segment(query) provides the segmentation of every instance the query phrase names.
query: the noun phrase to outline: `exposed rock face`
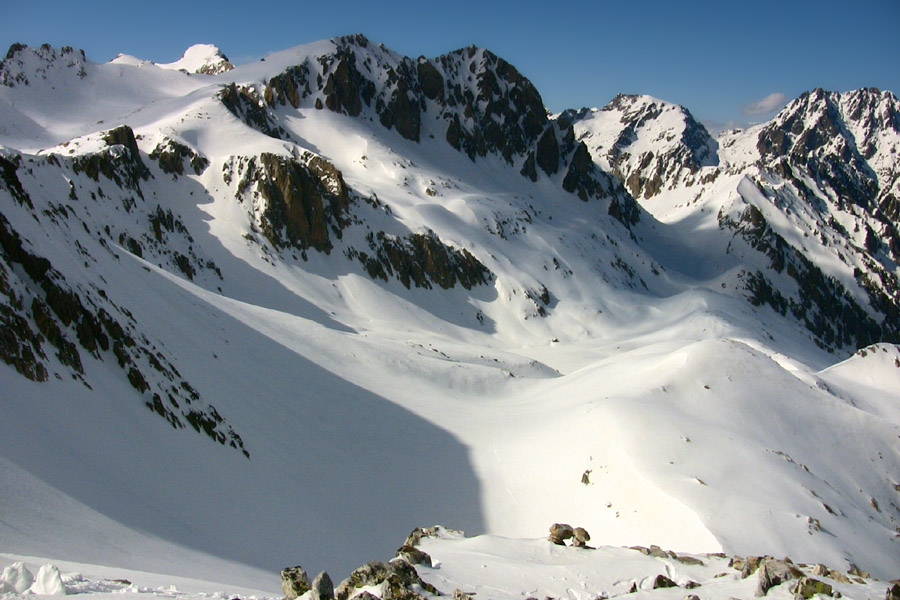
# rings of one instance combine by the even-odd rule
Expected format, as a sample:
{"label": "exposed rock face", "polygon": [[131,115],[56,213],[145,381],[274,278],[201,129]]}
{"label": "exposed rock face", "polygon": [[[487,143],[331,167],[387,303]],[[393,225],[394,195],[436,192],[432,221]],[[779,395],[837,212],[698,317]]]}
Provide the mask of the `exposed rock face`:
{"label": "exposed rock face", "polygon": [[167,138],[160,142],[149,157],[157,161],[163,171],[174,176],[185,174],[185,161],[187,160],[196,175],[200,175],[209,165],[208,159],[184,145],[174,140]]}
{"label": "exposed rock face", "polygon": [[803,576],[802,572],[797,569],[793,564],[771,558],[766,558],[761,561],[758,571],[758,580],[756,594],[757,597],[765,596],[772,587],[779,585],[793,579],[798,579]]}
{"label": "exposed rock face", "polygon": [[307,573],[300,565],[282,569],[281,574],[282,589],[285,595],[286,600],[292,600],[305,593],[310,590],[310,585]]}
{"label": "exposed rock face", "polygon": [[[39,382],[64,375],[90,387],[84,364],[85,353],[100,361],[110,361],[118,366],[142,403],[177,429],[192,428],[221,444],[231,446],[249,457],[241,436],[230,427],[214,407],[202,400],[199,393],[181,374],[171,359],[140,331],[129,310],[115,303],[108,292],[95,285],[74,285],[17,232],[5,215],[0,214],[0,358],[26,378]],[[122,208],[136,216],[150,212],[144,204],[140,185],[150,174],[140,157],[131,128],[121,127],[101,135],[110,150],[68,158],[52,154],[40,159],[29,159],[24,170],[21,158],[0,160],[0,191],[8,192],[18,205],[31,207],[35,204],[21,183],[20,168],[27,173],[44,168],[62,172],[71,181],[89,182],[103,198],[103,188],[114,189],[123,202]],[[32,214],[40,222],[55,223],[62,219],[99,241],[101,248],[113,253],[110,242],[114,240],[137,256],[150,249],[122,233],[116,240],[109,228],[95,232],[70,209],[61,203]],[[181,223],[157,208],[159,238],[174,230]],[[182,268],[193,272],[192,259],[180,254]],[[148,240],[154,216],[151,212],[146,222]]]}
{"label": "exposed rock face", "polygon": [[311,600],[334,600],[334,587],[331,579],[327,572],[322,571],[314,579],[311,586]]}
{"label": "exposed rock face", "polygon": [[[695,181],[701,169],[718,165],[718,145],[702,124],[698,123],[686,108],[645,96],[620,94],[601,110],[587,109],[565,111],[559,118],[561,122],[574,123],[577,139],[585,144],[595,160],[622,181],[633,196],[648,198],[656,196],[660,191]],[[611,137],[604,137],[603,132],[617,132]]]}
{"label": "exposed rock face", "polygon": [[287,140],[291,137],[261,105],[261,101],[254,89],[246,86],[241,86],[231,83],[223,88],[218,94],[219,99],[226,108],[236,117],[252,128],[274,138]]}
{"label": "exposed rock face", "polygon": [[73,159],[72,166],[75,173],[84,173],[94,181],[98,181],[101,174],[121,188],[127,188],[135,192],[138,196],[143,197],[140,182],[149,179],[150,173],[142,159],[133,132],[130,127],[124,125],[106,132],[101,136],[108,148],[98,152],[79,155]]}
{"label": "exposed rock face", "polygon": [[261,232],[275,248],[294,247],[303,250],[310,248],[327,253],[333,248],[332,235],[339,238],[342,230],[348,223],[346,214],[350,203],[349,191],[340,172],[332,165],[320,157],[308,153],[296,158],[264,153],[257,157],[235,159],[229,164],[226,179],[231,180],[233,170],[240,179],[237,189],[239,200],[250,190],[262,198],[258,219]]}
{"label": "exposed rock face", "polygon": [[371,586],[381,586],[381,599],[400,600],[398,599],[415,600],[421,596],[417,593],[411,590],[410,586],[417,585],[437,595],[437,590],[429,584],[421,580],[414,567],[402,559],[396,559],[388,563],[376,561],[368,563],[354,570],[347,579],[341,582],[335,593],[336,600],[346,600],[356,588]]}
{"label": "exposed rock face", "polygon": [[[537,179],[536,164],[547,176],[566,170],[564,190],[578,194],[585,201],[589,198],[613,198],[618,205],[633,200],[605,174],[592,168],[589,148],[576,146],[571,123],[550,123],[538,91],[512,65],[486,50],[469,47],[432,59],[401,57],[359,35],[333,39],[334,51],[311,58],[269,79],[262,93],[267,107],[290,106],[296,108],[310,106],[356,117],[368,111],[385,127],[412,141],[419,141],[425,122],[443,131],[447,144],[474,159],[492,154],[500,155],[511,165],[521,160],[521,173],[533,181]],[[274,137],[284,137],[270,115],[266,116],[254,105],[253,90],[226,88],[221,97],[231,111],[249,124]],[[637,210],[619,207],[610,211],[627,225],[633,224]]]}
{"label": "exposed rock face", "polygon": [[409,564],[414,565],[423,564],[427,566],[432,566],[432,559],[427,553],[413,546],[403,545],[396,553],[397,556],[406,560]]}
{"label": "exposed rock face", "polygon": [[738,232],[748,244],[768,257],[770,268],[777,273],[783,273],[796,282],[797,296],[785,296],[763,271],[745,274],[749,301],[755,305],[769,305],[781,314],[791,313],[812,333],[823,346],[831,348],[862,347],[881,340],[900,341],[900,329],[892,317],[894,313],[890,298],[873,287],[867,290],[876,301],[887,310],[887,316],[880,322],[875,321],[861,304],[839,281],[827,276],[801,252],[789,244],[771,228],[760,210],[750,204],[737,220],[725,215],[719,215],[720,226]]}
{"label": "exposed rock face", "polygon": [[429,289],[435,284],[444,289],[449,289],[458,284],[467,289],[490,282],[494,275],[466,249],[456,249],[446,245],[432,231],[419,234],[414,234],[401,238],[388,235],[380,232],[366,236],[372,254],[353,249],[348,251],[348,256],[355,258],[363,265],[370,276],[388,281],[389,277],[396,277],[407,289],[412,286]]}

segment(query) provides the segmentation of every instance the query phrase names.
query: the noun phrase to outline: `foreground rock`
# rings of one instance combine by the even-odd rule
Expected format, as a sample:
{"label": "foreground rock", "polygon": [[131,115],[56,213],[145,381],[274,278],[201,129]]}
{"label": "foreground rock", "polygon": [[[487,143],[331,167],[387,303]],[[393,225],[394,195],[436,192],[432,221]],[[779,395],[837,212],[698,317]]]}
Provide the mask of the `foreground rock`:
{"label": "foreground rock", "polygon": [[282,589],[285,595],[285,600],[292,600],[305,593],[310,590],[310,585],[307,573],[301,566],[287,567],[281,571],[281,575]]}

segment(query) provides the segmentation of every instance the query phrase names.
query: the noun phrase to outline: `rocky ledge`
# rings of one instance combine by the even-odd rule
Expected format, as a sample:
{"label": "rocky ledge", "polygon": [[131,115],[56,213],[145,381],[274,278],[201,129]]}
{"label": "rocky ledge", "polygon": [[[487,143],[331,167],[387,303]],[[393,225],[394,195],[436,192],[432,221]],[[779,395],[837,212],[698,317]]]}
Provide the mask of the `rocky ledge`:
{"label": "rocky ledge", "polygon": [[281,575],[285,600],[376,600],[415,600],[443,596],[456,600],[585,598],[604,599],[635,594],[668,599],[678,598],[678,588],[684,589],[683,600],[771,597],[807,600],[814,597],[900,600],[900,580],[886,581],[877,579],[850,562],[845,572],[819,564],[803,564],[770,556],[729,556],[724,553],[680,554],[657,547],[590,547],[585,542],[591,538],[585,529],[558,522],[550,527],[549,539],[515,539],[487,536],[467,538],[463,532],[436,526],[412,531],[390,562],[371,562],[356,569],[335,588],[324,571],[311,581],[300,565],[282,570]]}

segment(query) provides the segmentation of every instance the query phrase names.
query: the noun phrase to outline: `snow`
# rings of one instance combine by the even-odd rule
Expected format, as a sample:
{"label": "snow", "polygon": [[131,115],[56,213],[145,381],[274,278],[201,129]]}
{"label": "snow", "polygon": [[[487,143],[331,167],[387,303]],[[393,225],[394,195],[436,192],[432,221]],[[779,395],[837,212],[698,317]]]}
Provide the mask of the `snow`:
{"label": "snow", "polygon": [[[712,184],[689,178],[643,203],[645,212],[633,236],[594,202],[584,203],[545,178],[533,184],[495,155],[473,161],[446,145],[438,119],[423,119],[422,143],[411,142],[371,121],[311,108],[277,107],[273,112],[297,143],[265,137],[226,111],[215,95],[228,82],[257,86],[285,68],[334,50],[333,41],[289,49],[217,76],[187,75],[218,54],[213,46],[193,46],[177,63],[157,65],[122,55],[104,65],[86,63],[83,80],[57,60],[51,79],[0,90],[0,144],[24,157],[18,174],[36,206],[33,214],[4,197],[3,216],[75,285],[104,290],[243,438],[251,459],[189,430],[178,432],[145,408],[112,359],[83,354],[88,389],[51,356],[50,381],[37,385],[0,364],[5,414],[0,423],[0,536],[4,562],[24,561],[34,571],[51,561],[62,571],[41,570],[39,593],[69,592],[195,598],[277,595],[277,570],[292,563],[339,577],[368,560],[388,558],[409,529],[438,522],[484,536],[423,541],[441,566],[422,574],[445,592],[456,587],[498,600],[531,596],[582,599],[618,595],[637,583],[642,595],[654,568],[678,581],[701,580],[723,598],[749,596],[754,583],[727,576],[727,559],[703,557],[709,566],[697,569],[614,546],[591,552],[552,546],[540,537],[554,521],[586,526],[598,546],[658,545],[687,553],[772,554],[846,570],[852,561],[884,579],[897,573],[897,475],[900,471],[897,346],[881,345],[853,357],[826,353],[789,319],[745,302],[738,271],[763,260],[723,233],[716,218],[755,204],[792,243],[800,244],[805,215],[782,216],[738,166],[755,161],[755,130],[719,139],[723,173]],[[307,151],[328,159],[358,196],[378,199],[378,208],[359,201],[352,209],[363,223],[348,227],[330,255],[274,250],[255,232],[253,191],[241,196],[222,174],[231,161],[265,152],[297,157]],[[398,236],[430,229],[449,246],[468,249],[497,276],[474,290],[406,289],[398,280],[373,280],[343,251],[365,247],[366,227]],[[127,122],[152,173],[133,209],[122,208],[132,193],[46,161],[104,150],[101,132]],[[168,234],[167,249],[216,263],[223,278],[203,269],[188,281],[165,253],[147,244],[142,259],[127,252],[114,235],[150,239],[148,220],[157,206],[175,213],[189,234]],[[685,122],[681,108],[641,96],[664,111],[629,147],[632,154],[675,149]],[[210,168],[175,180],[147,156],[166,137],[208,157]],[[620,131],[621,113],[594,110],[581,136],[594,150],[608,147]],[[811,257],[851,281],[853,270],[830,250],[810,244]],[[552,294],[545,318],[525,293],[543,286]],[[370,44],[367,53],[387,65],[398,56]],[[26,52],[24,69],[33,71],[50,59]],[[47,216],[62,201],[72,216],[57,221]],[[2,579],[22,594],[23,570]],[[114,232],[111,243],[97,241],[104,225]],[[863,597],[861,588],[839,588],[848,598]],[[683,589],[653,594],[680,599]],[[79,200],[67,201],[70,180]]]}

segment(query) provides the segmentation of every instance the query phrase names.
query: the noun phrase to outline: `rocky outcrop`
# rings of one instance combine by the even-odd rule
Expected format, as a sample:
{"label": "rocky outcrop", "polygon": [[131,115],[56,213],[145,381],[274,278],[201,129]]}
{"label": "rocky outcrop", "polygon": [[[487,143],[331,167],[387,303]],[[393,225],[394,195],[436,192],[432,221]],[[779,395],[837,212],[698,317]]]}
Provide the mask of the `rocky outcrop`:
{"label": "rocky outcrop", "polygon": [[771,558],[765,558],[760,562],[757,577],[757,589],[755,595],[759,597],[765,596],[771,588],[791,580],[802,578],[804,574],[791,563]]}
{"label": "rocky outcrop", "polygon": [[[564,190],[577,194],[582,200],[619,196],[625,189],[616,186],[601,172],[592,168],[589,148],[577,148],[571,123],[550,122],[537,89],[511,65],[487,50],[468,47],[431,59],[401,57],[357,34],[331,40],[335,50],[307,59],[269,79],[262,92],[266,107],[292,106],[324,109],[354,117],[365,118],[364,111],[370,111],[381,125],[412,141],[420,142],[424,123],[431,120],[433,128],[443,129],[446,143],[474,160],[492,153],[501,156],[509,165],[520,164],[521,173],[533,181],[537,179],[536,167],[549,176],[565,171]],[[252,107],[252,90],[226,89],[221,94],[232,112],[269,135],[280,137],[272,117]],[[628,215],[622,223],[631,224],[631,211],[615,210],[616,215]]]}
{"label": "rocky outcrop", "polygon": [[264,153],[256,157],[238,160],[235,168],[240,179],[238,190],[239,199],[251,189],[262,198],[263,202],[259,208],[258,223],[263,236],[276,248],[294,247],[304,251],[311,248],[327,254],[333,247],[332,235],[339,238],[342,230],[349,223],[346,215],[350,202],[349,191],[339,170],[323,159],[307,153],[298,158]]}
{"label": "rocky outcrop", "polygon": [[[129,311],[115,303],[107,291],[92,285],[75,285],[17,231],[4,214],[0,213],[0,358],[25,377],[37,382],[47,381],[51,375],[71,378],[90,388],[89,376],[85,368],[85,356],[116,364],[143,404],[177,429],[192,428],[221,444],[231,446],[249,457],[242,440],[212,405],[204,402],[197,391],[180,373],[171,359],[143,334]],[[139,159],[133,134],[129,128],[123,127],[106,133],[104,140],[127,155],[128,166],[111,165],[112,173],[131,172],[136,177],[140,167],[146,168]],[[7,192],[25,206],[33,204],[18,176],[20,159],[4,163],[12,167],[5,170],[0,193]],[[51,210],[34,213],[36,220],[72,218],[72,226],[79,221],[62,204]],[[45,159],[54,167],[65,168],[59,159],[52,155]],[[68,165],[77,173],[77,157]],[[92,156],[104,157],[102,152]],[[91,230],[82,222],[86,232]]]}
{"label": "rocky outcrop", "polygon": [[[620,94],[601,109],[567,110],[557,118],[561,121],[574,124],[577,139],[585,144],[593,157],[602,168],[610,170],[614,176],[622,182],[633,197],[651,198],[665,189],[692,184],[699,180],[701,168],[718,166],[718,145],[703,125],[696,121],[689,111],[683,107],[646,96]],[[609,138],[606,131],[611,131],[616,134]]]}
{"label": "rocky outcrop", "polygon": [[410,588],[417,586],[435,595],[439,595],[438,591],[432,586],[421,579],[415,569],[408,563],[401,559],[395,559],[387,563],[376,561],[371,562],[356,569],[339,585],[335,593],[335,600],[347,600],[355,589],[372,586],[380,586],[380,593],[382,600],[415,600],[422,596]]}
{"label": "rocky outcrop", "polygon": [[241,86],[231,83],[222,88],[217,96],[226,109],[248,126],[264,134],[277,139],[290,140],[290,134],[278,124],[274,117],[266,110],[260,98],[254,89],[248,86]]}
{"label": "rocky outcrop", "polygon": [[95,181],[99,181],[100,174],[114,182],[118,187],[130,189],[142,198],[141,181],[149,180],[150,172],[143,161],[132,130],[127,124],[101,134],[102,139],[108,148],[97,152],[79,155],[72,159],[72,166],[75,173],[83,173]]}
{"label": "rocky outcrop", "polygon": [[185,161],[187,161],[194,173],[199,176],[209,165],[208,159],[197,152],[178,142],[169,138],[164,138],[150,154],[149,158],[158,162],[161,169],[165,172],[174,176],[185,174]]}
{"label": "rocky outcrop", "polygon": [[550,526],[550,533],[548,540],[557,545],[566,546],[566,540],[572,539],[571,547],[588,548],[587,543],[591,538],[588,532],[583,527],[577,527],[573,528],[570,524],[556,523]]}
{"label": "rocky outcrop", "polygon": [[900,329],[891,317],[893,301],[888,298],[882,299],[877,289],[863,285],[875,306],[880,302],[888,316],[878,323],[840,281],[824,274],[818,266],[790,244],[769,225],[761,211],[753,205],[748,205],[737,219],[725,214],[719,214],[719,226],[739,234],[750,246],[768,257],[770,269],[793,280],[797,290],[796,295],[781,291],[782,287],[772,282],[769,275],[761,271],[744,273],[744,283],[750,302],[756,306],[767,305],[783,315],[789,313],[811,332],[822,347],[837,349],[865,347],[878,341],[900,341]]}
{"label": "rocky outcrop", "polygon": [[467,250],[454,248],[443,243],[433,231],[400,237],[393,236],[380,232],[367,234],[367,241],[371,254],[352,248],[347,250],[347,256],[360,262],[371,277],[387,281],[391,278],[396,278],[407,288],[415,287],[429,289],[436,285],[443,289],[450,289],[458,284],[467,289],[487,284],[494,278],[492,272]]}
{"label": "rocky outcrop", "polygon": [[311,585],[311,595],[310,600],[334,600],[334,587],[331,579],[327,572],[321,571],[314,579]]}
{"label": "rocky outcrop", "polygon": [[307,573],[302,566],[298,566],[288,567],[280,571],[281,579],[282,589],[285,596],[285,600],[292,600],[305,593],[310,590],[310,584]]}

